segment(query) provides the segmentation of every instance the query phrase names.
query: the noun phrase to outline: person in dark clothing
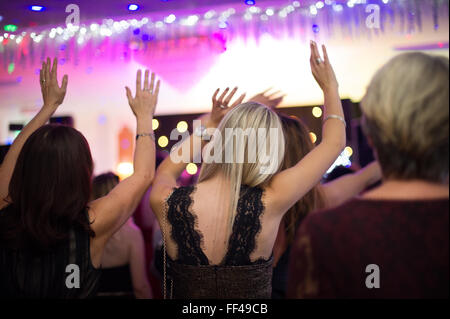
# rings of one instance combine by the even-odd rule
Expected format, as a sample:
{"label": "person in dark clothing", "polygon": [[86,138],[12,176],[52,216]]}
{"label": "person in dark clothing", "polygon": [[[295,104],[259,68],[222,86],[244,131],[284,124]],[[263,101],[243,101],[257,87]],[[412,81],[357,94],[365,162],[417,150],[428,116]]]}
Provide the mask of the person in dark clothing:
{"label": "person in dark clothing", "polygon": [[448,183],[449,137],[449,58],[426,55],[422,53],[406,53],[396,57],[380,69],[374,77],[361,104],[363,113],[364,129],[382,169],[383,180],[381,185],[338,207],[309,215],[301,225],[296,237],[290,257],[288,289],[288,297],[293,298],[449,298],[449,187]]}
{"label": "person in dark clothing", "polygon": [[69,77],[64,76],[60,88],[57,78],[57,58],[52,64],[48,58],[40,72],[40,81],[44,104],[38,114],[28,123],[15,140],[0,167],[0,297],[39,298],[85,298],[94,296],[98,286],[102,253],[107,241],[131,215],[145,191],[151,183],[154,173],[155,146],[152,138],[152,118],[156,104],[159,87],[159,82],[154,90],[154,74],[150,85],[148,70],[145,75],[144,90],[141,89],[141,71],[137,73],[136,97],[132,97],[127,87],[127,95],[130,106],[137,119],[137,137],[133,175],[120,183],[107,195],[90,202],[93,164],[89,146],[82,134],[73,128],[60,125],[44,125],[64,100]]}

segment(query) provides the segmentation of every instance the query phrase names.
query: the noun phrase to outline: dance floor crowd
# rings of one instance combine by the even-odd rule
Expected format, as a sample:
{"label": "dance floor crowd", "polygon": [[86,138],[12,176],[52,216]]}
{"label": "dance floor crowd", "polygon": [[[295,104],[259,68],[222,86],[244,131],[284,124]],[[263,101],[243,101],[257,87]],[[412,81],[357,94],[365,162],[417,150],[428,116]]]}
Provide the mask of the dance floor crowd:
{"label": "dance floor crowd", "polygon": [[[131,111],[136,119],[136,137],[132,175],[122,180],[112,172],[93,177],[93,161],[89,144],[81,132],[70,126],[46,124],[62,103],[70,86],[70,75],[58,80],[58,61],[44,60],[39,72],[43,106],[15,139],[0,165],[0,298],[105,298],[244,299],[339,298],[449,298],[449,59],[415,52],[399,54],[375,72],[361,104],[363,129],[376,160],[365,167],[325,180],[324,175],[346,146],[346,122],[340,99],[338,82],[326,49],[311,41],[310,69],[324,96],[321,142],[314,145],[307,126],[299,119],[284,115],[275,108],[281,99],[264,92],[248,100],[244,95],[236,97],[237,87],[213,92],[211,111],[199,118],[189,137],[178,143],[167,157],[156,151],[152,120],[157,107],[160,82],[154,73],[137,71],[136,87],[124,89]],[[196,183],[183,182],[182,174],[188,164],[200,156],[203,162]]]}

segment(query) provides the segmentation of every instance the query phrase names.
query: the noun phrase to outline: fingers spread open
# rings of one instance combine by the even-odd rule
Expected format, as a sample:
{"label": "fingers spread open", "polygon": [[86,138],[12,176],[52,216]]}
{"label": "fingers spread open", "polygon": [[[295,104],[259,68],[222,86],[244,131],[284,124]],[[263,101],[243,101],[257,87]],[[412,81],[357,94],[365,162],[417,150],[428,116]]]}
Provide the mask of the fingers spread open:
{"label": "fingers spread open", "polygon": [[222,102],[225,96],[229,90],[229,88],[226,88],[222,94],[219,98],[218,100],[219,104],[222,104]]}
{"label": "fingers spread open", "polygon": [[238,87],[235,87],[225,99],[223,103],[226,107],[228,105],[234,95],[238,89]]}
{"label": "fingers spread open", "polygon": [[279,90],[277,91],[276,91],[272,93],[268,94],[268,96],[266,97],[270,98],[281,93],[281,91]]}
{"label": "fingers spread open", "polygon": [[231,107],[234,107],[242,103],[246,95],[246,93],[243,93],[232,105]]}
{"label": "fingers spread open", "polygon": [[274,88],[272,87],[269,88],[259,94],[264,95],[268,92]]}
{"label": "fingers spread open", "polygon": [[220,88],[218,88],[214,93],[212,99],[213,105],[215,106],[217,100],[217,96],[220,90]]}

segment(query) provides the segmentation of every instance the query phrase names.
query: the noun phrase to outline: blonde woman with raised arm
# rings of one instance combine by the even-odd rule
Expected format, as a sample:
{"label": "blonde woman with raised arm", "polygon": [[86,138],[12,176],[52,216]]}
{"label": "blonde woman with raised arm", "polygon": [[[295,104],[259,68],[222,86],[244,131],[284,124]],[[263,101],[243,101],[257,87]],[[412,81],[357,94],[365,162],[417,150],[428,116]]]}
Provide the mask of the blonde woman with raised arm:
{"label": "blonde woman with raised arm", "polygon": [[[165,285],[173,298],[271,298],[272,251],[280,222],[285,212],[312,188],[316,185],[341,152],[345,145],[345,125],[342,108],[338,92],[338,85],[325,48],[323,47],[324,60],[321,58],[316,44],[311,41],[311,57],[310,62],[313,75],[323,91],[325,100],[325,120],[323,124],[323,138],[320,144],[293,167],[284,171],[278,171],[284,156],[284,140],[282,124],[277,114],[266,106],[252,102],[240,104],[244,95],[228,107],[237,87],[227,95],[228,89],[217,99],[219,89],[214,93],[212,111],[200,118],[202,125],[194,130],[194,134],[182,142],[158,168],[152,190],[150,202],[162,228],[166,242],[168,274]],[[198,183],[188,187],[177,187],[177,179],[185,168],[186,163],[177,161],[183,150],[190,149],[191,160],[196,157],[194,144],[204,143],[203,136],[208,129],[214,132],[211,140],[203,150],[203,163]],[[226,152],[216,152],[221,149]]]}

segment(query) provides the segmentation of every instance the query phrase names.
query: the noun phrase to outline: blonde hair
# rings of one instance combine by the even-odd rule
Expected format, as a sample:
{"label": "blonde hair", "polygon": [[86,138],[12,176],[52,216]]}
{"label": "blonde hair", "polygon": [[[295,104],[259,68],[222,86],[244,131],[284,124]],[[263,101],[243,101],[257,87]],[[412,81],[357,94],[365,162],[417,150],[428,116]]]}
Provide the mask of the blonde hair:
{"label": "blonde hair", "polygon": [[[252,102],[241,104],[230,110],[222,120],[205,150],[218,149],[222,150],[217,162],[212,157],[210,151],[204,152],[204,160],[199,177],[199,182],[204,181],[219,173],[223,175],[230,183],[230,204],[228,212],[228,232],[230,234],[236,213],[238,201],[240,196],[241,185],[246,185],[252,187],[260,186],[268,182],[273,175],[278,171],[283,161],[285,144],[282,125],[276,113],[264,105]],[[263,129],[260,134],[243,134],[241,139],[234,143],[234,136],[230,134],[230,129],[256,133],[257,129]],[[264,159],[267,155],[267,149],[270,149],[269,166],[265,166]],[[257,150],[252,156],[252,147]],[[226,153],[232,151],[231,157]]]}
{"label": "blonde hair", "polygon": [[401,179],[422,179],[437,182],[444,182],[448,176],[449,142],[449,62],[448,58],[433,56],[421,53],[405,53],[394,58],[381,68],[373,78],[361,103],[363,114],[363,125],[365,132],[371,140],[374,146],[385,177]]}

